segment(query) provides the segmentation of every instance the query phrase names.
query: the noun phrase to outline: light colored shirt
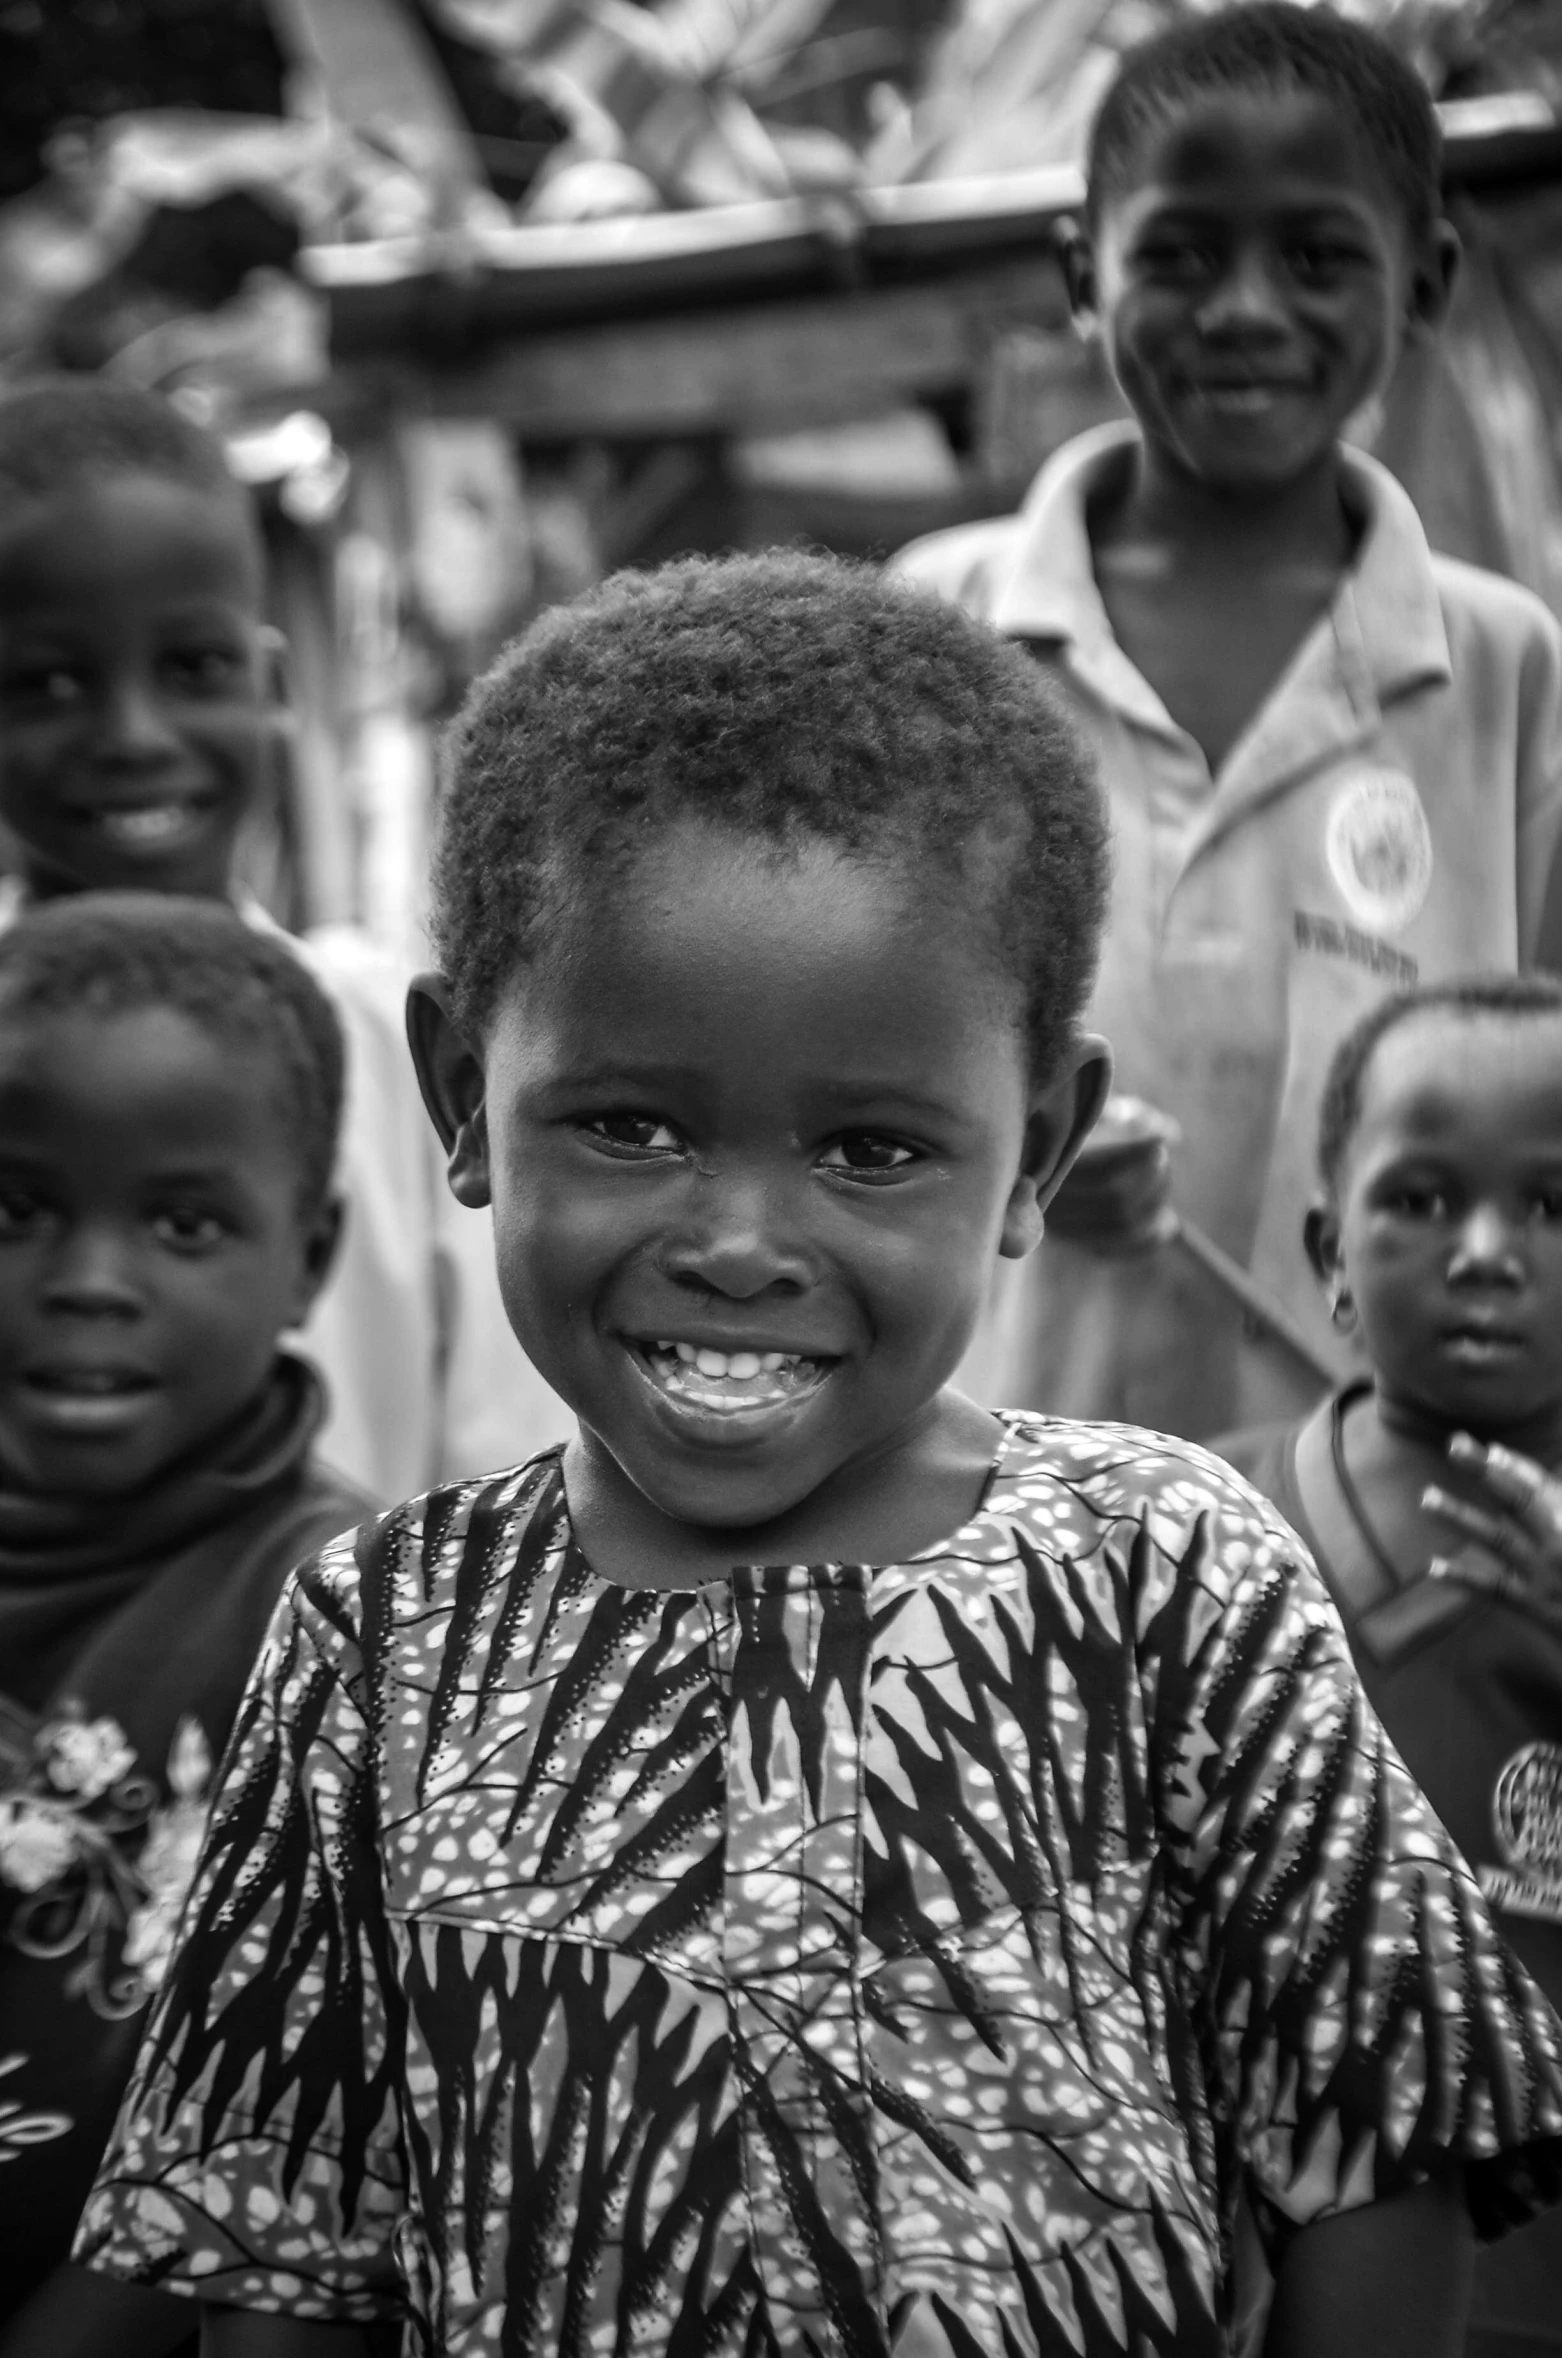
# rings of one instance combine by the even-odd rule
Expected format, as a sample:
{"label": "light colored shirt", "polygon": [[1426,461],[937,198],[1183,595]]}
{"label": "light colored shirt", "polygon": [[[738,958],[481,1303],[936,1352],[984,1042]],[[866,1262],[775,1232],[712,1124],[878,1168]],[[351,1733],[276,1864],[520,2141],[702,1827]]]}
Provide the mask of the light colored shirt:
{"label": "light colored shirt", "polygon": [[420,2345],[457,2358],[973,2358],[1225,2350],[1231,2225],[1239,2189],[1293,2223],[1396,2194],[1458,2163],[1485,2233],[1506,2189],[1523,2215],[1562,2156],[1562,2026],[1500,1947],[1475,1885],[1369,1714],[1334,1613],[1290,1531],[1212,1457],[1137,1433],[1011,1418],[975,1519],[905,1565],[752,1568],[676,1593],[598,1578],[575,1542],[556,1457],[412,1504],[304,1566],[276,1618],[236,1736],[177,1956],[78,2240],[78,2261],[203,2300],[328,2320],[416,2315]]}
{"label": "light colored shirt", "polygon": [[340,1256],[299,1339],[325,1378],[331,1406],[317,1446],[322,1456],[383,1500],[505,1465],[573,1432],[573,1418],[522,1351],[507,1320],[498,1285],[491,1214],[461,1207],[448,1190],[441,1147],[421,1098],[405,1034],[406,975],[364,933],[346,925],[323,928],[291,943],[336,1007],[347,1041],[346,1091],[337,1180],[348,1208]]}
{"label": "light colored shirt", "polygon": [[[1126,463],[1137,429],[1114,423],[1070,442],[1043,471],[1017,517],[936,534],[901,553],[895,567],[1032,647],[1096,748],[1114,832],[1112,907],[1090,1021],[1112,1040],[1119,1086],[1172,1114],[1183,1134],[1174,1158],[1174,1202],[1256,1277],[1345,1375],[1354,1363],[1330,1325],[1301,1245],[1304,1212],[1314,1187],[1316,1119],[1327,1062],[1345,1031],[1391,989],[1479,969],[1513,969],[1533,961],[1562,812],[1562,631],[1531,592],[1430,550],[1410,498],[1379,464],[1343,451],[1344,487],[1361,536],[1335,596],[1216,773],[1115,640],[1094,573],[1085,511],[1093,492]],[[1008,1302],[992,1397],[1018,1397],[1074,1415],[1112,1415],[1197,1436],[1293,1413],[1320,1388],[1290,1357],[1248,1335],[1225,1295],[1175,1249],[1113,1264],[1072,1243],[1046,1242]]]}

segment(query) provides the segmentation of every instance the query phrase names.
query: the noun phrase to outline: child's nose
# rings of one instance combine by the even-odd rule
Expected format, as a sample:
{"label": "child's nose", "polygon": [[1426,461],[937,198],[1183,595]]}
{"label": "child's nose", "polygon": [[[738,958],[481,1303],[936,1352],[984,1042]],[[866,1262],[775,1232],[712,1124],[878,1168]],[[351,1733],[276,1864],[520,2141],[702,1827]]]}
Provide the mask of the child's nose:
{"label": "child's nose", "polygon": [[1275,259],[1256,242],[1239,245],[1199,310],[1197,324],[1203,334],[1239,333],[1283,328],[1286,323],[1286,306],[1278,284]]}
{"label": "child's nose", "polygon": [[72,1231],[62,1242],[51,1263],[44,1291],[48,1306],[80,1315],[131,1317],[139,1314],[142,1304],[131,1253],[122,1238],[103,1230],[83,1226]]}
{"label": "child's nose", "polygon": [[177,749],[177,736],[170,726],[153,684],[134,674],[125,674],[106,683],[96,716],[96,742],[99,755],[120,764],[139,767],[161,762]]}
{"label": "child's nose", "polygon": [[1474,1281],[1521,1282],[1525,1268],[1519,1238],[1498,1205],[1480,1204],[1472,1206],[1458,1225],[1448,1268],[1449,1282]]}
{"label": "child's nose", "polygon": [[776,1286],[799,1292],[809,1283],[810,1267],[806,1246],[776,1187],[757,1174],[701,1172],[692,1181],[683,1221],[664,1243],[658,1258],[664,1273],[682,1283],[696,1285],[743,1301]]}

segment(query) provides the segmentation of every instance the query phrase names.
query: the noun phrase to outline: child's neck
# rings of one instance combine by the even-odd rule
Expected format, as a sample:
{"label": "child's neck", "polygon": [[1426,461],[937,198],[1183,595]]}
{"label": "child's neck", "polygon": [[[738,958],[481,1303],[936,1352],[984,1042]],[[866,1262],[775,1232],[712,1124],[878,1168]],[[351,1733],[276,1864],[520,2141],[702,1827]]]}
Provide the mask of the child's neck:
{"label": "child's neck", "polygon": [[1212,773],[1219,768],[1334,595],[1352,556],[1355,536],[1342,495],[1338,453],[1331,452],[1307,473],[1271,490],[1238,496],[1219,491],[1178,470],[1148,446],[1141,446],[1132,465],[1102,496],[1087,518],[1097,581],[1116,639],[1177,722],[1201,745]]}
{"label": "child's neck", "polygon": [[563,1456],[566,1490],[575,1537],[596,1574],[626,1586],[681,1591],[726,1578],[737,1564],[895,1563],[910,1559],[948,1537],[977,1513],[1003,1438],[998,1420],[959,1394],[945,1391],[916,1422],[871,1456],[842,1467],[817,1489],[767,1521],[740,1527],[676,1519],[657,1506],[637,1487],[602,1442],[584,1428]]}

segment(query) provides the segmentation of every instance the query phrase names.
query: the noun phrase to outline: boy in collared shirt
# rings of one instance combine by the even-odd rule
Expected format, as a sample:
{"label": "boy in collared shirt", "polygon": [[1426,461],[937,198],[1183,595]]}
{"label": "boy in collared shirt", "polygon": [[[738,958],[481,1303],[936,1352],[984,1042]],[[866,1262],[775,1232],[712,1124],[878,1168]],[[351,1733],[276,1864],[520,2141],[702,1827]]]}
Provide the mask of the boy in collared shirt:
{"label": "boy in collared shirt", "polygon": [[[1176,1204],[1292,1316],[1320,1363],[1350,1371],[1350,1346],[1326,1324],[1299,1243],[1321,1077],[1339,1037],[1387,991],[1469,968],[1547,963],[1545,895],[1562,813],[1562,633],[1526,590],[1430,552],[1411,501],[1383,468],[1339,443],[1346,422],[1385,382],[1405,341],[1434,334],[1445,308],[1457,247],[1439,212],[1436,116],[1414,76],[1380,40],[1324,11],[1264,4],[1193,21],[1132,53],[1094,131],[1084,232],[1068,258],[1076,310],[1101,336],[1135,420],[1075,440],[1044,470],[1019,517],[918,543],[900,566],[1032,646],[1089,730],[1102,764],[1118,845],[1113,908],[1093,1017],[1115,1042],[1120,1086],[1166,1110],[1182,1135],[1174,1157]],[[1003,1315],[1001,1391],[1066,1413],[1116,1415],[1196,1436],[1293,1412],[1319,1389],[1307,1362],[1258,1338],[1202,1268],[1174,1252],[1115,1260],[1059,1234],[1062,1218]]]}

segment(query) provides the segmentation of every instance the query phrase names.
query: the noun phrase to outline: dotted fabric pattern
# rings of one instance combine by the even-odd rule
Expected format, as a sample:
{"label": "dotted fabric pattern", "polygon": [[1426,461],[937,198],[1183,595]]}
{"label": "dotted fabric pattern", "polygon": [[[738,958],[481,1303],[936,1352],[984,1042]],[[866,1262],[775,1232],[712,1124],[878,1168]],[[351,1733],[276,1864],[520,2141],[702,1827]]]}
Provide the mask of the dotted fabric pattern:
{"label": "dotted fabric pattern", "polygon": [[185,1935],[77,2247],[95,2267],[225,2303],[323,2318],[409,2317],[415,2343],[458,2357],[995,2358],[1225,2350],[1230,2222],[1244,2173],[1261,2208],[1297,2222],[1403,2189],[1459,2156],[1488,2230],[1556,2188],[1562,2141],[1562,2027],[1496,1940],[1477,1889],[1388,1746],[1355,1683],[1341,1629],[1292,1533],[1209,1455],[1126,1429],[1013,1417],[980,1514],[947,1542],[902,1566],[762,1567],[671,1595],[599,1580],[572,1539],[556,1456],[407,1506],[305,1566],[284,1600],[240,1719]]}

